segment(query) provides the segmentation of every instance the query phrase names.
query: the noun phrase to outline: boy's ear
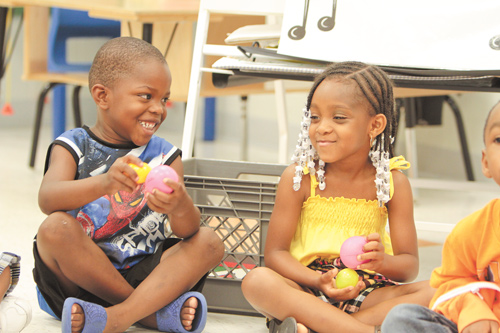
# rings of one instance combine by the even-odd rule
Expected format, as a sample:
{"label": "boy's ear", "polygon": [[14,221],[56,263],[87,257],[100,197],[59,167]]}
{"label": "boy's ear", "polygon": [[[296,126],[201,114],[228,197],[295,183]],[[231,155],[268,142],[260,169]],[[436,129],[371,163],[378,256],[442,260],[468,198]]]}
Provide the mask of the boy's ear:
{"label": "boy's ear", "polygon": [[98,107],[104,110],[108,108],[109,91],[104,85],[100,84],[95,84],[91,89],[91,94],[94,101]]}
{"label": "boy's ear", "polygon": [[485,149],[483,149],[482,152],[482,157],[481,161],[482,167],[482,171],[485,177],[486,176],[488,178],[492,178],[492,176],[489,170],[487,157],[486,154]]}
{"label": "boy's ear", "polygon": [[381,114],[377,114],[372,118],[370,132],[370,136],[373,138],[377,137],[379,134],[383,132],[387,124],[387,119],[385,115]]}

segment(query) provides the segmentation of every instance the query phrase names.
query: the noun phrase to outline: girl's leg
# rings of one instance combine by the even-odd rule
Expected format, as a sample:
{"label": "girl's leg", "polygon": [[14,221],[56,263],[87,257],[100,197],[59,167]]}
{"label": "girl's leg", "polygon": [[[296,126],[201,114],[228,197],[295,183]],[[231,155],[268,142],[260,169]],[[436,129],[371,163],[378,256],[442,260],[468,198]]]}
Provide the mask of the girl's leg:
{"label": "girl's leg", "polygon": [[304,291],[299,285],[294,282],[284,278],[277,273],[265,267],[253,269],[243,280],[242,287],[244,296],[256,310],[270,318],[276,318],[283,321],[286,317],[294,317],[298,322],[319,333],[324,332],[374,332],[374,327],[361,322],[331,305],[322,301],[312,294]]}
{"label": "girl's leg", "polygon": [[382,332],[394,332],[417,333],[423,332],[444,333],[456,333],[458,332],[456,324],[445,317],[423,306],[415,304],[401,304],[394,307],[387,315],[382,326]]}
{"label": "girl's leg", "polygon": [[396,305],[406,303],[421,305],[427,307],[436,290],[430,286],[428,281],[422,281],[420,282],[411,283],[401,285],[384,287],[377,289],[370,293],[363,302],[358,313],[351,314],[357,319],[365,323],[372,325],[380,325],[383,321],[390,310]]}

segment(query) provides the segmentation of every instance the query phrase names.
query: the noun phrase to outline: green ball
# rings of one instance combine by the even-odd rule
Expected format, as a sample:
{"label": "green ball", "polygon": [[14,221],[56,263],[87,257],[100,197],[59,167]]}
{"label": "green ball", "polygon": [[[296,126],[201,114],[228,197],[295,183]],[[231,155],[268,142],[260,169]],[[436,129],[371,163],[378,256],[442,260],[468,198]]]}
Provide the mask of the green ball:
{"label": "green ball", "polygon": [[338,289],[342,289],[351,286],[355,287],[358,282],[359,278],[359,277],[356,271],[352,269],[348,268],[345,268],[338,273],[336,277],[336,288]]}

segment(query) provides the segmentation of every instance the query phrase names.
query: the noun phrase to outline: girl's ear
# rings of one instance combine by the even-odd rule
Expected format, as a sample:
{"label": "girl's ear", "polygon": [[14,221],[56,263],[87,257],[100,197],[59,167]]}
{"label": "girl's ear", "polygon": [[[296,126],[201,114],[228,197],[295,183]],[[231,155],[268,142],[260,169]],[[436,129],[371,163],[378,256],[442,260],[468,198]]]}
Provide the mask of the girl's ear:
{"label": "girl's ear", "polygon": [[370,137],[374,138],[378,136],[379,134],[383,132],[387,124],[387,119],[385,115],[381,114],[376,114],[372,119],[370,126]]}
{"label": "girl's ear", "polygon": [[95,84],[91,89],[91,94],[94,101],[99,108],[104,110],[108,108],[109,92],[109,91],[104,85],[100,84]]}

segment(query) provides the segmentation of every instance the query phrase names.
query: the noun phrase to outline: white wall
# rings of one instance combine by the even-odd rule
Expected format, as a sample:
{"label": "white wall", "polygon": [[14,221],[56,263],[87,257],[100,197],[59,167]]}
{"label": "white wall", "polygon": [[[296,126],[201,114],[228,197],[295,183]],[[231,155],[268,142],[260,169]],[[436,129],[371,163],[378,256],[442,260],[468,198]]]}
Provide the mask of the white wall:
{"label": "white wall", "polygon": [[[455,121],[449,108],[445,107],[443,114],[443,126],[418,127],[416,131],[418,142],[418,168],[420,176],[466,180],[456,128]],[[40,82],[22,81],[22,32],[9,70],[2,81],[0,95],[0,106],[9,100],[14,108],[15,114],[11,116],[0,116],[0,129],[8,127],[32,127],[38,95],[44,84]],[[248,120],[249,160],[261,162],[277,162],[278,139],[274,95],[270,94],[248,96]],[[462,112],[476,180],[484,181],[480,166],[481,151],[483,147],[482,134],[486,114],[500,97],[500,93],[464,93],[454,96]],[[238,95],[217,98],[216,142],[219,149],[230,149],[234,151],[234,159],[238,159],[240,147],[238,143],[241,137],[241,102]],[[289,155],[291,156],[296,142],[301,116],[301,112],[307,93],[291,93],[287,95],[289,142]],[[176,103],[174,108],[169,110],[169,114],[159,134],[167,136],[174,144],[181,145],[184,103]],[[86,124],[92,125],[95,120],[95,107],[86,88],[81,90],[82,115]],[[91,57],[102,41],[98,41],[93,44],[74,44],[69,56],[78,59]],[[405,154],[404,125],[400,127],[396,149],[398,153]],[[43,120],[44,126],[51,126],[51,106],[49,97]],[[210,146],[198,144],[196,154],[201,155],[210,149]],[[198,119],[199,134],[197,141],[201,140],[203,114]],[[67,125],[72,126],[72,118],[69,114]],[[214,157],[218,156],[217,151],[211,151]],[[67,113],[71,114],[70,108]]]}

